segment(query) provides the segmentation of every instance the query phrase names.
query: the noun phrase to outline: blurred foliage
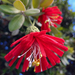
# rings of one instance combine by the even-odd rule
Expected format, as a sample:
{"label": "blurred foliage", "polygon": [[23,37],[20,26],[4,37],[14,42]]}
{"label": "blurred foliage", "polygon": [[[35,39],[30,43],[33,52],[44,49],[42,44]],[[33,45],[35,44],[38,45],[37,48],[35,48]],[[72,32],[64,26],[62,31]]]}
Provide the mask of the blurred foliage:
{"label": "blurred foliage", "polygon": [[[20,5],[19,7],[18,3],[16,6],[15,2],[13,6],[13,2],[16,0],[2,0],[2,1],[0,0],[0,74],[3,75],[22,75],[20,74],[27,75],[75,75],[75,55],[74,51],[75,47],[75,30],[74,32],[73,27],[75,24],[75,12],[72,12],[72,10],[68,10],[68,7],[70,7],[69,3],[68,5],[68,0],[55,0],[53,4],[52,3],[54,1],[52,0],[52,2],[49,1],[51,0],[45,0],[45,1],[50,4],[49,5],[45,4],[45,3],[44,1],[41,5],[40,0],[32,0],[32,4],[31,5],[31,0],[23,0],[19,1]],[[34,73],[33,68],[30,68],[28,72],[22,73],[20,73],[22,68],[22,66],[21,66],[20,66],[19,70],[15,69],[15,67],[16,61],[11,68],[8,65],[9,61],[8,63],[4,60],[4,56],[11,50],[10,45],[13,42],[21,37],[25,35],[25,31],[28,26],[30,26],[29,19],[25,16],[32,16],[31,19],[33,21],[35,17],[37,21],[37,15],[40,15],[44,13],[41,13],[39,9],[36,8],[40,8],[40,10],[42,6],[48,7],[51,3],[52,4],[51,6],[58,6],[62,12],[63,20],[60,26],[59,25],[57,29],[56,30],[53,26],[52,29],[51,27],[52,31],[50,34],[58,37],[64,38],[66,42],[65,41],[65,45],[69,48],[69,51],[65,53],[63,57],[61,59],[61,63],[56,65],[57,66],[50,68],[52,69],[48,69],[48,70],[41,73]],[[30,8],[34,7],[36,9],[29,9],[30,6]],[[40,30],[40,27],[36,25]],[[23,61],[22,63],[21,65],[23,64]],[[40,6],[39,4],[40,2]],[[32,5],[33,3],[33,7]],[[21,9],[22,8],[24,9]],[[25,12],[22,12],[23,11]],[[17,25],[19,26],[16,26]],[[11,31],[13,32],[10,32]]]}

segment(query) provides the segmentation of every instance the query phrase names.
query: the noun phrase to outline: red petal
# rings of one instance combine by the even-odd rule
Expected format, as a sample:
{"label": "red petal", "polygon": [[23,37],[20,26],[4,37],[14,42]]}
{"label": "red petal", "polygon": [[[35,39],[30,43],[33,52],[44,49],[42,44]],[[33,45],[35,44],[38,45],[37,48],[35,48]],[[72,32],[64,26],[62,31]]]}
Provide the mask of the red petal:
{"label": "red petal", "polygon": [[25,71],[27,68],[29,64],[29,61],[27,59],[28,56],[30,56],[31,52],[30,50],[26,55],[23,66],[22,71],[22,72],[26,72]]}
{"label": "red petal", "polygon": [[22,61],[24,56],[21,56],[19,60],[18,61],[18,62],[15,67],[17,69],[18,69]]}
{"label": "red petal", "polygon": [[44,71],[48,68],[51,68],[52,67],[47,61],[46,57],[42,57],[41,59],[42,67],[43,72]]}
{"label": "red petal", "polygon": [[69,50],[68,49],[66,46],[62,45],[53,39],[51,38],[49,38],[45,36],[41,38],[43,39],[49,44],[50,43],[59,48],[65,51]]}
{"label": "red petal", "polygon": [[46,60],[45,57],[42,57],[41,60],[41,64],[40,64],[42,67],[42,71],[48,70],[47,69],[47,65],[48,65]]}
{"label": "red petal", "polygon": [[45,58],[46,56],[46,55],[43,47],[39,39],[36,39],[39,45],[41,52],[41,53]]}
{"label": "red petal", "polygon": [[21,38],[12,43],[10,46],[11,47],[15,45],[20,42],[20,41],[28,36],[27,34],[26,36],[24,36]]}
{"label": "red petal", "polygon": [[[53,66],[57,64],[55,62],[52,58],[52,56],[47,53],[47,50],[46,53],[46,54],[50,61]],[[48,51],[51,49],[49,48],[48,47],[46,44],[42,43],[44,45],[45,49],[47,48]]]}
{"label": "red petal", "polygon": [[18,56],[15,56],[11,61],[9,64],[10,68],[12,65],[16,60]]}
{"label": "red petal", "polygon": [[47,44],[42,42],[43,46],[46,47],[47,47],[47,49],[52,51],[56,53],[60,56],[61,56],[65,53],[54,46],[50,44]]}
{"label": "red petal", "polygon": [[24,50],[23,49],[21,46],[21,43],[17,49],[15,49],[15,51],[11,54],[14,56],[18,54],[22,54],[20,53]]}
{"label": "red petal", "polygon": [[44,30],[40,32],[38,36],[46,34],[47,30]]}
{"label": "red petal", "polygon": [[37,73],[41,72],[41,68],[42,67],[38,66],[36,67],[35,68],[35,73]]}
{"label": "red petal", "polygon": [[17,69],[18,69],[22,61],[23,57],[23,55],[19,60],[15,67]]}
{"label": "red petal", "polygon": [[59,57],[55,55],[52,51],[46,49],[46,51],[47,55],[51,55],[51,56],[54,60],[57,64],[60,59]]}
{"label": "red petal", "polygon": [[8,57],[7,55],[4,57],[7,62],[13,58],[12,54],[8,54]]}
{"label": "red petal", "polygon": [[55,47],[51,45],[50,44],[50,49],[54,52],[58,54],[58,55],[62,57],[62,56],[64,53],[64,52]]}
{"label": "red petal", "polygon": [[49,35],[46,34],[46,36],[53,39],[57,41],[63,42],[64,43],[65,42],[64,39],[53,36]]}

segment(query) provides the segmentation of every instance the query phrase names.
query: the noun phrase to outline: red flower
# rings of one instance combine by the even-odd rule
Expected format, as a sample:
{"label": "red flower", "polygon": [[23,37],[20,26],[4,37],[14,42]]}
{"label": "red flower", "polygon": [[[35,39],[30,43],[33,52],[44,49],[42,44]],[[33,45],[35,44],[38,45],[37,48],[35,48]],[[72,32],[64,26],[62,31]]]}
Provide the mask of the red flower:
{"label": "red flower", "polygon": [[47,30],[48,32],[51,31],[50,26],[52,26],[57,27],[56,22],[59,26],[60,24],[61,23],[63,18],[60,16],[62,13],[58,8],[59,7],[55,6],[53,7],[49,7],[45,9],[43,7],[42,12],[44,12],[44,14],[40,16],[39,15],[38,22],[41,22],[42,25],[41,30]]}
{"label": "red flower", "polygon": [[[29,34],[23,37],[11,44],[11,47],[17,44],[19,44],[15,47],[4,57],[7,62],[10,61],[9,66],[13,66],[12,65],[16,60],[18,57],[19,59],[17,63],[15,68],[18,69],[20,65],[23,58],[25,57],[23,66],[22,71],[23,72],[28,69],[28,67],[34,66],[36,74],[38,72],[40,72],[46,70],[48,69],[46,68],[50,68],[55,65],[57,64],[55,63],[60,63],[60,58],[58,56],[62,57],[61,56],[63,55],[64,51],[67,51],[68,49],[65,45],[64,47],[64,43],[65,41],[63,39],[49,35],[46,34],[46,31],[43,31],[39,32],[32,32]],[[52,65],[52,66],[49,64],[46,58],[47,57]]]}

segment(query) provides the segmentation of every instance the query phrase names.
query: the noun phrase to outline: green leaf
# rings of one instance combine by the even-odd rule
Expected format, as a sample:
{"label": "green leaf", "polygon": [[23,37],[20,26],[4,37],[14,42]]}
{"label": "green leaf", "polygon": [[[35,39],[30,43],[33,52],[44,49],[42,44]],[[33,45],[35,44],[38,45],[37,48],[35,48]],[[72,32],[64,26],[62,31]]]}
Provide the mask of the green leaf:
{"label": "green leaf", "polygon": [[26,10],[24,4],[23,5],[22,1],[18,0],[16,0],[13,4],[15,8],[19,9],[17,10],[25,11]]}
{"label": "green leaf", "polygon": [[67,58],[71,60],[75,60],[71,55],[67,55]]}
{"label": "green leaf", "polygon": [[4,75],[7,71],[7,69],[3,69],[3,73],[0,75]]}
{"label": "green leaf", "polygon": [[58,29],[59,31],[63,30],[63,27],[59,27]]}
{"label": "green leaf", "polygon": [[19,75],[22,70],[22,65],[20,65],[19,69],[15,69],[17,75]]}
{"label": "green leaf", "polygon": [[13,4],[9,1],[7,0],[1,0],[5,3]]}
{"label": "green leaf", "polygon": [[29,0],[28,4],[27,4],[26,8],[30,7],[31,5],[32,0]]}
{"label": "green leaf", "polygon": [[0,55],[4,57],[6,54],[4,53],[0,53],[2,54]]}
{"label": "green leaf", "polygon": [[14,7],[9,5],[0,5],[0,9],[1,9],[6,12],[8,13],[17,14],[15,13],[19,13],[21,12]]}
{"label": "green leaf", "polygon": [[43,0],[41,4],[40,3],[40,7],[47,7],[51,5],[54,1],[55,0]]}
{"label": "green leaf", "polygon": [[40,13],[35,14],[32,16],[39,16],[44,14],[44,12],[40,12]]}
{"label": "green leaf", "polygon": [[29,0],[21,0],[25,6],[27,6],[29,2]]}
{"label": "green leaf", "polygon": [[55,36],[60,37],[62,36],[62,33],[56,28],[52,26],[51,27],[51,31]]}
{"label": "green leaf", "polygon": [[8,0],[12,3],[16,0]]}
{"label": "green leaf", "polygon": [[37,8],[39,6],[40,2],[40,0],[32,0],[32,4],[34,8]]}
{"label": "green leaf", "polygon": [[20,29],[24,22],[25,18],[23,15],[15,15],[17,16],[13,17],[9,24],[9,30],[12,31],[19,29]]}
{"label": "green leaf", "polygon": [[26,18],[25,17],[24,26],[28,27],[29,25],[30,27],[30,23],[28,19]]}
{"label": "green leaf", "polygon": [[18,60],[17,58],[16,60],[10,68],[9,70],[10,72],[14,70],[15,70],[15,65],[17,64]]}
{"label": "green leaf", "polygon": [[29,9],[25,11],[25,15],[29,16],[33,16],[41,12],[40,11],[39,9]]}
{"label": "green leaf", "polygon": [[14,64],[10,67],[10,71],[13,71],[15,68],[16,62],[14,62]]}

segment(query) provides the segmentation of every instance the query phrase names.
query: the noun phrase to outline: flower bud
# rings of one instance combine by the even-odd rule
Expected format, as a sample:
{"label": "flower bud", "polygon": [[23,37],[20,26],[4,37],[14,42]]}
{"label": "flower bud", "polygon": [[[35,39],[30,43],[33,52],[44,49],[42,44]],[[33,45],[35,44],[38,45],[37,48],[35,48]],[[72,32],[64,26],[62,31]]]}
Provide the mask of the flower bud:
{"label": "flower bud", "polygon": [[26,31],[26,34],[29,34],[31,32],[40,32],[38,28],[36,26],[32,25],[28,27]]}

